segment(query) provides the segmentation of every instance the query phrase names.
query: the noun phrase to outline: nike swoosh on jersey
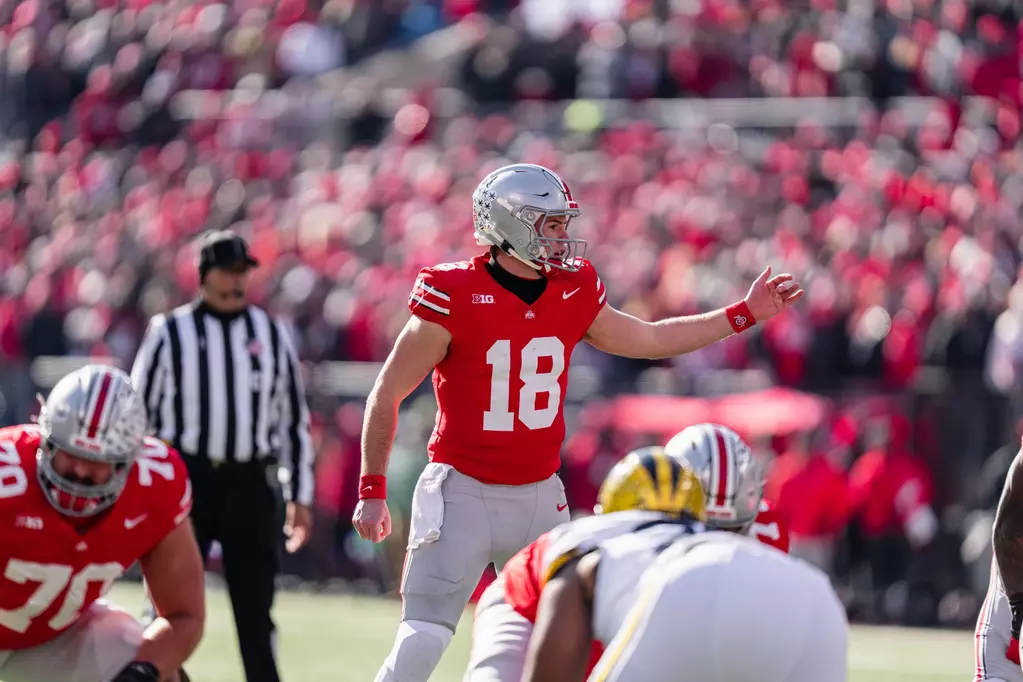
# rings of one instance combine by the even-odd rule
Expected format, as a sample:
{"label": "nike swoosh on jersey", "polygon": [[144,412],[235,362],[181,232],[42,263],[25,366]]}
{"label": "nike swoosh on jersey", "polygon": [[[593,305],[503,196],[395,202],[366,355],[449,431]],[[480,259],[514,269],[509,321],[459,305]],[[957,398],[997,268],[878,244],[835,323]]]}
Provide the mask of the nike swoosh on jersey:
{"label": "nike swoosh on jersey", "polygon": [[144,514],[140,516],[130,519],[125,519],[124,523],[124,527],[129,530],[134,528],[148,517],[148,514]]}
{"label": "nike swoosh on jersey", "polygon": [[565,301],[579,291],[580,287],[577,287],[577,288],[570,292],[563,292],[562,296]]}

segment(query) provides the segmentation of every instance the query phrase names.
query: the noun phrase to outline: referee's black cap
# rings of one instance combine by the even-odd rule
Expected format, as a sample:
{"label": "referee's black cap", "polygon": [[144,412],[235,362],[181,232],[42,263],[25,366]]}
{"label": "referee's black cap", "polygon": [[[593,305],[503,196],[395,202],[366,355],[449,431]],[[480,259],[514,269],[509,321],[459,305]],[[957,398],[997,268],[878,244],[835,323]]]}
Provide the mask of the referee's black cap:
{"label": "referee's black cap", "polygon": [[246,241],[238,234],[230,230],[219,230],[206,233],[200,239],[199,264],[200,277],[204,277],[209,270],[217,267],[230,268],[242,264],[252,267],[258,266],[259,262],[250,255]]}

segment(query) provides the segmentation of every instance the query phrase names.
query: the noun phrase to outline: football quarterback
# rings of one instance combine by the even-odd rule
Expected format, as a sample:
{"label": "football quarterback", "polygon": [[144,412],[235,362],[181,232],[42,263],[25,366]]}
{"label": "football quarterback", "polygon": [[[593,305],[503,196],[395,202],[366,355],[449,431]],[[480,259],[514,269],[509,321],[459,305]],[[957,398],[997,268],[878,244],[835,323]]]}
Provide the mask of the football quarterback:
{"label": "football quarterback", "polygon": [[414,493],[405,568],[401,584],[403,611],[394,646],[377,675],[376,682],[425,682],[436,666],[485,567],[492,562],[499,568],[517,551],[568,518],[567,501],[557,473],[565,430],[563,407],[573,349],[583,340],[608,353],[637,358],[664,358],[696,350],[770,319],[796,302],[804,293],[787,273],[772,277],[768,266],[754,282],[743,300],[709,313],[648,323],[614,309],[595,267],[583,257],[586,243],[568,230],[582,211],[567,183],[552,170],[533,164],[514,164],[494,170],[481,181],[473,195],[474,238],[487,251],[470,260],[424,268],[419,273],[407,302],[412,316],[400,334],[368,398],[363,430],[360,499],[352,520],[360,536],[378,542],[390,533],[385,475],[400,403],[432,371],[439,412],[428,448],[429,460]]}

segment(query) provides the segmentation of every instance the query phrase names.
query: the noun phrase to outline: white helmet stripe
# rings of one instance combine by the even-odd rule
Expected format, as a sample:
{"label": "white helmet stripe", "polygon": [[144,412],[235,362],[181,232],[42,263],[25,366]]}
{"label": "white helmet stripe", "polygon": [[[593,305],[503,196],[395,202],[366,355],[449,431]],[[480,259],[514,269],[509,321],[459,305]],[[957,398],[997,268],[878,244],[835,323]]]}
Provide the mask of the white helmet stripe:
{"label": "white helmet stripe", "polygon": [[727,470],[726,493],[726,503],[730,506],[734,505],[738,484],[738,472],[736,464],[736,454],[734,450],[735,442],[719,427],[715,427],[715,431],[717,435],[719,444],[724,444],[724,455],[725,466]]}
{"label": "white helmet stripe", "polygon": [[718,475],[718,471],[717,460],[714,454],[716,449],[716,443],[713,437],[712,428],[707,423],[699,426],[700,432],[703,438],[706,450],[710,455],[710,465],[708,468],[705,484],[706,488],[705,492],[708,508],[716,506],[716,499],[713,492],[717,489]]}

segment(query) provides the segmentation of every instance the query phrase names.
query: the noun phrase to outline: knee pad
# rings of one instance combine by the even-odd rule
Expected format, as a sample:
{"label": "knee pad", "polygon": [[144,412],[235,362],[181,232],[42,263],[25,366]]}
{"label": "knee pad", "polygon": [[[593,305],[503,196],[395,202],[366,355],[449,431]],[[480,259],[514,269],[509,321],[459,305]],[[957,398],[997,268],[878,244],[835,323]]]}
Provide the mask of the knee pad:
{"label": "knee pad", "polygon": [[436,667],[453,636],[453,631],[443,625],[413,620],[400,622],[394,646],[375,678],[375,682],[427,682]]}

